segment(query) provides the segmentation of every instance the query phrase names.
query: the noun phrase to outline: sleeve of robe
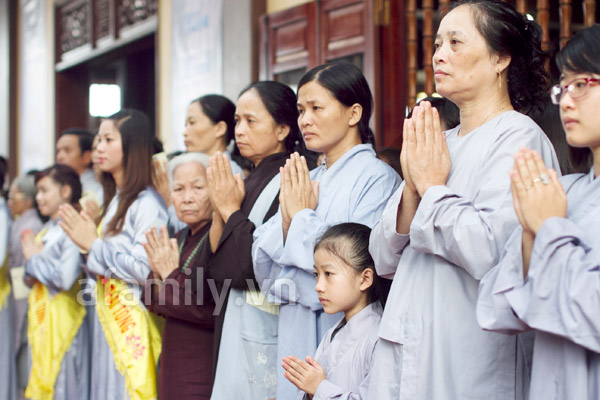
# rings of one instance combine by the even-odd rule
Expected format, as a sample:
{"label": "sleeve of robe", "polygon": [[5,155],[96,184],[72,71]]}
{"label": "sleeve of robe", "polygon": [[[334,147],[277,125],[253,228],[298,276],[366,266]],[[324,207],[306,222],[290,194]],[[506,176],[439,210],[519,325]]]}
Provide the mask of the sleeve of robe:
{"label": "sleeve of robe", "polygon": [[386,206],[381,218],[374,226],[371,233],[369,243],[369,251],[373,258],[377,274],[392,280],[398,266],[401,254],[409,242],[409,234],[399,234],[396,230],[397,212],[405,183],[403,181],[399,188],[389,200]]}
{"label": "sleeve of robe", "polygon": [[[483,157],[484,161],[475,179],[481,184],[474,196],[468,197],[462,196],[446,186],[432,186],[424,194],[410,227],[410,245],[414,250],[437,255],[463,269],[476,279],[481,279],[493,266],[497,264],[506,241],[518,223],[514,212],[510,188],[509,172],[514,164],[514,154],[521,146],[539,151],[546,165],[550,166],[560,171],[556,158],[550,144],[538,131],[526,126],[518,126],[499,133],[489,153]],[[465,175],[464,179],[474,179]]]}
{"label": "sleeve of robe", "polygon": [[130,207],[127,213],[123,231],[116,235],[95,240],[89,252],[87,260],[87,268],[95,274],[104,276],[113,275],[126,282],[144,284],[150,270],[147,259],[147,255],[142,245],[146,240],[145,232],[153,226],[159,229],[163,225],[167,224],[168,216],[165,206],[158,198],[158,194],[146,190]]}
{"label": "sleeve of robe", "polygon": [[506,297],[506,293],[515,288],[521,287],[523,283],[522,242],[522,228],[519,226],[510,237],[506,245],[500,262],[485,275],[480,282],[476,312],[479,325],[484,329],[507,334],[512,334],[524,331],[529,329],[526,324],[517,317]]}
{"label": "sleeve of robe", "polygon": [[[179,267],[167,277],[164,282],[159,279],[154,280],[152,272],[148,277],[143,293],[143,299],[144,303],[150,311],[165,317],[169,317],[187,321],[196,324],[205,328],[210,328],[214,327],[214,303],[209,304],[208,295],[200,299],[191,289],[191,284],[189,276],[183,273]],[[154,285],[159,285],[159,293],[154,293],[153,291]],[[209,290],[205,286],[205,290]]]}
{"label": "sleeve of robe", "polygon": [[56,291],[66,291],[70,289],[78,277],[81,271],[80,266],[81,257],[78,246],[70,240],[61,228],[56,226],[46,234],[55,236],[46,242],[42,253],[32,256],[27,262],[25,266],[26,274],[32,276],[44,285]]}
{"label": "sleeve of robe", "polygon": [[536,235],[527,280],[522,287],[514,289],[506,294],[510,304],[520,319],[534,329],[547,332],[567,339],[594,352],[600,352],[600,273],[600,249],[589,245],[594,240],[589,240],[581,229],[569,219],[555,217],[546,220]]}
{"label": "sleeve of robe", "polygon": [[[282,303],[296,302],[317,311],[322,308],[315,291],[313,251],[316,239],[325,232],[331,222],[326,222],[310,209],[303,209],[295,215],[290,225],[285,243],[283,242],[282,219],[280,211],[256,231],[254,237],[253,256],[256,278],[263,292],[268,292],[269,301]],[[372,227],[379,218],[392,191],[397,187],[397,176],[383,174],[367,177],[365,181],[355,181],[356,199],[351,210],[348,210],[348,221],[359,223]]]}
{"label": "sleeve of robe", "polygon": [[255,225],[239,210],[231,215],[224,227],[217,249],[210,257],[208,264],[208,276],[224,286],[228,281],[229,287],[240,289],[250,289],[257,290],[252,261],[252,254],[253,234],[255,230]]}

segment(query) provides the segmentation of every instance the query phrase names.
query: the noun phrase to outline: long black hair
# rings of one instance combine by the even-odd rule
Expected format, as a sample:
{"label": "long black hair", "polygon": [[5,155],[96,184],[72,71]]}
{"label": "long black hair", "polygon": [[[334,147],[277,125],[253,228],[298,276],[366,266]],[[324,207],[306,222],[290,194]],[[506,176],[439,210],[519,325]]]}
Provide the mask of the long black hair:
{"label": "long black hair", "polygon": [[373,110],[373,98],[368,84],[364,76],[359,68],[352,64],[347,62],[336,62],[332,63],[327,63],[316,67],[307,72],[301,79],[298,85],[298,90],[304,85],[312,81],[314,81],[326,89],[341,103],[346,107],[350,107],[355,104],[360,104],[362,108],[362,115],[358,125],[359,132],[362,143],[371,143],[375,148],[375,138],[373,132],[369,127],[369,123]]}
{"label": "long black hair", "polygon": [[[152,185],[151,172],[151,159],[153,152],[153,141],[154,137],[149,119],[143,112],[133,109],[124,109],[107,118],[119,132],[121,137],[123,170],[124,181],[119,192],[119,203],[115,215],[107,225],[106,235],[121,233],[125,220],[126,212],[143,190]],[[103,217],[112,199],[116,193],[116,184],[113,177],[110,173],[102,172],[102,183],[104,191]]]}
{"label": "long black hair", "polygon": [[373,270],[373,282],[367,293],[369,303],[380,301],[383,308],[389,293],[392,281],[383,278],[377,275],[372,257],[369,252],[369,240],[371,229],[364,225],[357,223],[342,223],[329,227],[315,245],[315,251],[322,249],[332,254],[359,273],[369,268]]}
{"label": "long black hair", "polygon": [[[560,52],[556,55],[556,62],[557,66],[562,73],[566,72],[600,74],[600,25],[597,24],[580,31],[570,39]],[[575,171],[587,173],[591,167],[593,162],[592,154],[590,148],[576,148],[569,145],[568,150],[569,161]]]}

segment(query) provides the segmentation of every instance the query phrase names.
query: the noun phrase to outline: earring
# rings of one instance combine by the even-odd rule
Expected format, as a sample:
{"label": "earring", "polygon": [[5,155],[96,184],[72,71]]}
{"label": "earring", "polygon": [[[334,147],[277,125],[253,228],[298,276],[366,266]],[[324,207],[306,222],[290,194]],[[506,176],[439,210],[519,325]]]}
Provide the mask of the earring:
{"label": "earring", "polygon": [[497,71],[498,83],[498,88],[500,89],[502,88],[502,84],[501,73],[500,71]]}

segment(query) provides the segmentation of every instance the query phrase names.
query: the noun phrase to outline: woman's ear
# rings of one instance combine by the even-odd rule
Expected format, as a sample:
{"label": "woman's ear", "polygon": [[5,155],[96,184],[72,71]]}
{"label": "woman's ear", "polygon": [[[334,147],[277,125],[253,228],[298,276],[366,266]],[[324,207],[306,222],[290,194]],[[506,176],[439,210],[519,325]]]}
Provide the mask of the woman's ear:
{"label": "woman's ear", "polygon": [[511,61],[511,57],[507,55],[508,56],[494,56],[496,57],[495,64],[496,72],[500,74],[504,73],[504,72],[508,67],[509,66]]}
{"label": "woman's ear", "polygon": [[215,137],[218,138],[224,137],[226,135],[227,131],[227,123],[224,121],[220,121],[215,125],[216,129],[216,133]]}
{"label": "woman's ear", "polygon": [[276,129],[277,134],[277,138],[279,142],[284,142],[286,138],[289,135],[290,131],[290,127],[285,124],[281,124],[277,126],[277,131]]}
{"label": "woman's ear", "polygon": [[362,117],[362,113],[363,109],[361,105],[357,103],[354,103],[349,109],[350,113],[349,126],[353,127],[357,125],[360,121]]}
{"label": "woman's ear", "polygon": [[359,287],[361,291],[365,291],[369,289],[373,284],[374,278],[374,270],[371,268],[365,268],[360,275],[360,285]]}
{"label": "woman's ear", "polygon": [[71,199],[72,191],[71,187],[67,185],[62,185],[61,189],[60,190],[60,195],[63,200],[68,203],[71,203]]}

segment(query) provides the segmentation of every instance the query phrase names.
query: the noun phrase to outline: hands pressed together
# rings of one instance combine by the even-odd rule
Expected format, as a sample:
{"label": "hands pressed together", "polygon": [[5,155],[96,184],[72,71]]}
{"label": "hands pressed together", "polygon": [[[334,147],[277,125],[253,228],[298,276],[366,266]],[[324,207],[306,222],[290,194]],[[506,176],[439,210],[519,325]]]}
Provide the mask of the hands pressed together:
{"label": "hands pressed together", "polygon": [[301,360],[293,356],[283,358],[282,366],[284,369],[284,376],[287,379],[299,389],[311,396],[313,396],[321,382],[327,378],[324,370],[320,364],[313,358],[309,356],[306,357],[306,361]]}
{"label": "hands pressed together", "polygon": [[233,175],[229,158],[218,152],[210,158],[210,165],[207,171],[207,178],[208,182],[210,199],[213,210],[226,222],[232,214],[240,209],[245,196],[245,186],[241,174]]}
{"label": "hands pressed together", "polygon": [[318,204],[318,181],[310,181],[310,174],[305,157],[301,156],[297,153],[293,153],[280,170],[281,182],[279,200],[283,223],[284,241],[287,235],[292,220],[297,213],[305,208],[315,210]]}
{"label": "hands pressed together", "polygon": [[510,172],[513,201],[514,208],[519,221],[525,233],[535,235],[546,220],[552,217],[565,217],[567,209],[567,199],[566,194],[558,178],[557,172],[553,169],[547,169],[539,153],[523,147],[515,156],[514,168]]}
{"label": "hands pressed together", "polygon": [[441,129],[440,119],[437,109],[432,107],[429,102],[423,101],[415,107],[411,118],[404,121],[402,152],[400,158],[401,166],[405,181],[405,191],[412,195],[422,197],[430,186],[445,185],[451,169],[451,161],[445,135]]}
{"label": "hands pressed together", "polygon": [[26,230],[21,233],[21,241],[23,254],[26,261],[28,261],[33,255],[40,254],[43,249],[43,244],[35,242],[35,234],[29,229]]}
{"label": "hands pressed together", "polygon": [[84,212],[77,212],[73,206],[69,204],[62,204],[59,209],[59,215],[61,219],[58,223],[74,243],[83,251],[89,251],[93,243],[98,237],[96,224],[93,219]]}
{"label": "hands pressed together", "polygon": [[150,268],[153,272],[155,277],[165,280],[174,270],[179,268],[180,256],[177,244],[177,239],[170,239],[166,226],[162,225],[160,231],[160,235],[155,226],[145,232],[147,242],[142,244],[148,256],[148,261]]}

